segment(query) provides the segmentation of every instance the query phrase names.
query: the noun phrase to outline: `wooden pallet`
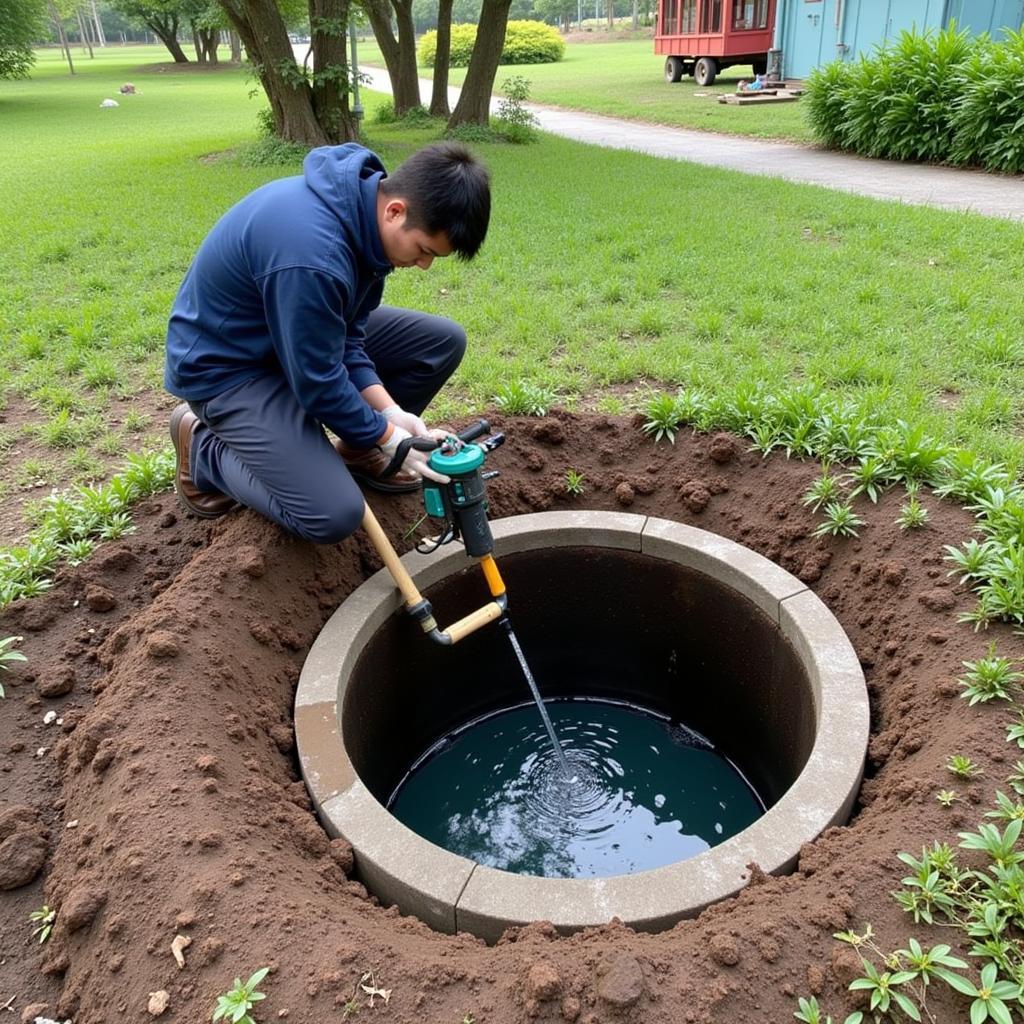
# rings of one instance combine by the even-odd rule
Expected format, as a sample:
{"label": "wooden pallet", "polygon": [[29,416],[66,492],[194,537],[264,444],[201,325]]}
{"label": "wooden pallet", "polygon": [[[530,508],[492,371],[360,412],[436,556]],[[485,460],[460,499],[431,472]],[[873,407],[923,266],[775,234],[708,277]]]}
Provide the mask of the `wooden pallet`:
{"label": "wooden pallet", "polygon": [[761,91],[751,93],[728,94],[718,97],[718,103],[733,105],[751,105],[793,102],[799,100],[799,94],[783,93],[766,95]]}

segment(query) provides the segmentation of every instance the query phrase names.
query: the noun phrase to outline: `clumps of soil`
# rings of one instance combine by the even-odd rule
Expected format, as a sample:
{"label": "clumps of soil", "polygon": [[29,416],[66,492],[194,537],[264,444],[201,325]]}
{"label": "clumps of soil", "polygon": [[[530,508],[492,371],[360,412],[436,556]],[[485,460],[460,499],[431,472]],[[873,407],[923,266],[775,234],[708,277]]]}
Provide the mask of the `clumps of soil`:
{"label": "clumps of soil", "polygon": [[[872,736],[867,774],[852,820],[804,847],[793,875],[772,878],[751,863],[749,885],[738,895],[659,935],[636,934],[616,921],[564,938],[543,922],[510,931],[492,948],[469,935],[447,936],[380,904],[359,878],[350,845],[325,833],[312,811],[295,759],[292,707],[301,662],[328,616],[380,563],[363,535],[322,548],[293,539],[249,511],[207,523],[182,515],[169,495],[143,504],[137,533],[62,576],[52,593],[9,609],[0,619],[0,635],[22,634],[29,662],[4,676],[9,698],[0,705],[0,759],[6,807],[0,813],[0,877],[7,888],[0,928],[0,990],[76,1024],[147,1018],[151,993],[167,993],[161,1019],[204,1021],[235,978],[268,965],[259,1019],[318,1024],[341,1017],[354,999],[362,1015],[393,1021],[553,1022],[674,1024],[771,1023],[792,1019],[797,997],[815,994],[837,1020],[856,1005],[846,986],[862,970],[855,952],[832,939],[834,931],[871,921],[882,947],[903,946],[910,931],[927,944],[952,941],[948,931],[912,925],[889,896],[906,871],[894,853],[945,840],[977,822],[1008,769],[995,708],[968,708],[955,683],[962,661],[981,656],[992,638],[1007,657],[1022,657],[1022,640],[1001,628],[981,638],[955,620],[974,600],[947,581],[941,547],[970,535],[971,515],[925,496],[932,520],[924,530],[903,533],[894,524],[902,498],[894,493],[861,510],[868,522],[859,539],[815,539],[815,518],[797,499],[818,473],[815,465],[751,454],[739,438],[678,434],[675,445],[655,444],[625,419],[554,412],[544,420],[493,418],[509,439],[487,462],[502,474],[489,484],[491,515],[497,517],[550,509],[616,509],[688,523],[743,542],[806,580],[840,618],[865,668],[871,700]],[[935,791],[956,786],[942,766],[952,753],[967,753],[987,771],[953,813],[937,805]],[[374,511],[396,543],[421,511],[416,497],[371,498]],[[29,941],[27,915],[45,902],[59,911],[53,936],[44,947]],[[928,999],[938,1020],[961,1019],[963,1007],[939,990]],[[372,1011],[359,981],[369,971],[391,997]],[[584,495],[566,493],[566,470],[583,474]],[[189,938],[180,968],[171,946],[179,935]]]}

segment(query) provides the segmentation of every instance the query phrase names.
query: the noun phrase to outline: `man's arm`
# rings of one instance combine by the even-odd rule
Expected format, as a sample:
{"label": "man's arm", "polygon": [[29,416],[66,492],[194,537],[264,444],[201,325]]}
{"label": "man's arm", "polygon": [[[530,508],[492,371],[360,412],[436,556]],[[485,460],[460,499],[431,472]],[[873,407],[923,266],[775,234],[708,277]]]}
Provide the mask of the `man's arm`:
{"label": "man's arm", "polygon": [[[305,267],[274,271],[259,281],[266,317],[275,352],[290,386],[304,409],[354,447],[368,448],[387,439],[394,428],[359,390],[345,361],[349,327],[342,313],[349,299],[345,284],[329,275]],[[379,400],[376,388],[389,398],[381,385],[371,382],[363,387]]]}

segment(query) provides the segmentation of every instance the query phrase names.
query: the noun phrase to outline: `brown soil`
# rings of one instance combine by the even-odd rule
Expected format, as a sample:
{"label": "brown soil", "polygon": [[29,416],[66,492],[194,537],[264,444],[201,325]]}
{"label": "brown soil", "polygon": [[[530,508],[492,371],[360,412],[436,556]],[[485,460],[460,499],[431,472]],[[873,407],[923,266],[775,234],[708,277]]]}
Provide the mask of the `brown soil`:
{"label": "brown soil", "polygon": [[[503,474],[489,486],[495,517],[551,508],[619,508],[695,524],[748,544],[811,584],[844,624],[865,667],[873,706],[868,772],[852,822],[804,847],[796,874],[774,879],[756,870],[743,893],[660,935],[635,934],[617,923],[561,939],[543,922],[508,934],[492,949],[471,937],[445,937],[377,902],[344,873],[350,866],[343,843],[330,843],[313,815],[297,770],[290,722],[294,690],[302,660],[326,618],[379,564],[365,536],[325,549],[294,540],[248,511],[208,524],[182,517],[169,495],[143,505],[137,533],[64,576],[52,594],[10,610],[0,620],[0,636],[23,632],[29,663],[7,674],[8,699],[0,705],[1,878],[30,877],[45,858],[42,875],[6,893],[0,932],[0,1005],[48,1004],[48,1015],[82,1024],[146,1019],[150,992],[168,992],[167,1020],[208,1021],[217,995],[260,966],[271,965],[257,1019],[318,1023],[352,1017],[410,1022],[505,1024],[516,1021],[777,1022],[791,1020],[797,996],[815,993],[840,1021],[856,1002],[847,989],[859,963],[831,934],[871,921],[884,947],[903,945],[910,933],[929,943],[953,941],[950,930],[913,925],[889,897],[905,871],[895,857],[975,825],[1009,767],[1001,730],[1006,710],[967,707],[954,682],[963,659],[981,656],[988,641],[954,619],[973,602],[947,578],[941,544],[965,538],[972,522],[962,510],[926,498],[933,523],[919,532],[897,530],[898,494],[861,509],[869,522],[858,539],[818,540],[809,535],[814,519],[798,500],[817,467],[776,458],[762,460],[734,438],[680,435],[675,445],[655,445],[626,420],[558,413],[547,419],[495,422],[510,438],[490,461]],[[372,501],[389,535],[397,539],[418,515],[416,497]],[[54,935],[45,947],[31,941],[27,915],[44,902],[59,909]],[[954,752],[972,756],[987,773],[973,785],[958,784],[941,766]],[[934,1010],[940,1022],[965,1019],[965,1006],[937,991]],[[585,474],[585,496],[566,495],[563,476],[569,467]],[[357,986],[367,971],[391,997],[386,1006]],[[1000,653],[1021,657],[1022,641],[999,629]],[[176,934],[192,938],[179,970],[170,949]],[[943,810],[934,793],[957,788],[963,801]],[[63,724],[42,724],[52,708]]]}

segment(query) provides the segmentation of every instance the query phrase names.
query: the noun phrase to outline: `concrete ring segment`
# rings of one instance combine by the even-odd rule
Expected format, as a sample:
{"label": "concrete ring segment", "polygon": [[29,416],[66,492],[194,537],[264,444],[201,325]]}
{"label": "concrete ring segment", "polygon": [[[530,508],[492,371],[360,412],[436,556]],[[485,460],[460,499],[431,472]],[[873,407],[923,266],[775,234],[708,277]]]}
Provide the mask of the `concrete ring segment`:
{"label": "concrete ring segment", "polygon": [[[444,932],[467,931],[494,943],[506,928],[538,920],[550,921],[563,933],[606,923],[614,916],[638,930],[659,931],[740,890],[747,882],[752,861],[767,873],[781,874],[794,869],[801,846],[830,826],[847,821],[861,781],[869,728],[868,698],[860,663],[844,631],[826,606],[799,580],[756,552],[709,532],[684,525],[628,513],[562,512],[525,515],[492,522],[496,559],[562,547],[632,552],[677,566],[723,586],[767,616],[806,674],[814,739],[802,769],[778,800],[753,825],[695,857],[653,870],[602,878],[559,879],[513,874],[476,863],[430,843],[395,819],[371,792],[346,750],[341,712],[352,674],[365,645],[403,606],[391,578],[383,569],[355,591],[330,618],[310,651],[300,677],[294,712],[301,771],[324,826],[332,837],[343,836],[354,846],[358,876],[382,900]],[[462,547],[431,555],[408,554],[401,559],[421,591],[465,569],[468,561]]]}

